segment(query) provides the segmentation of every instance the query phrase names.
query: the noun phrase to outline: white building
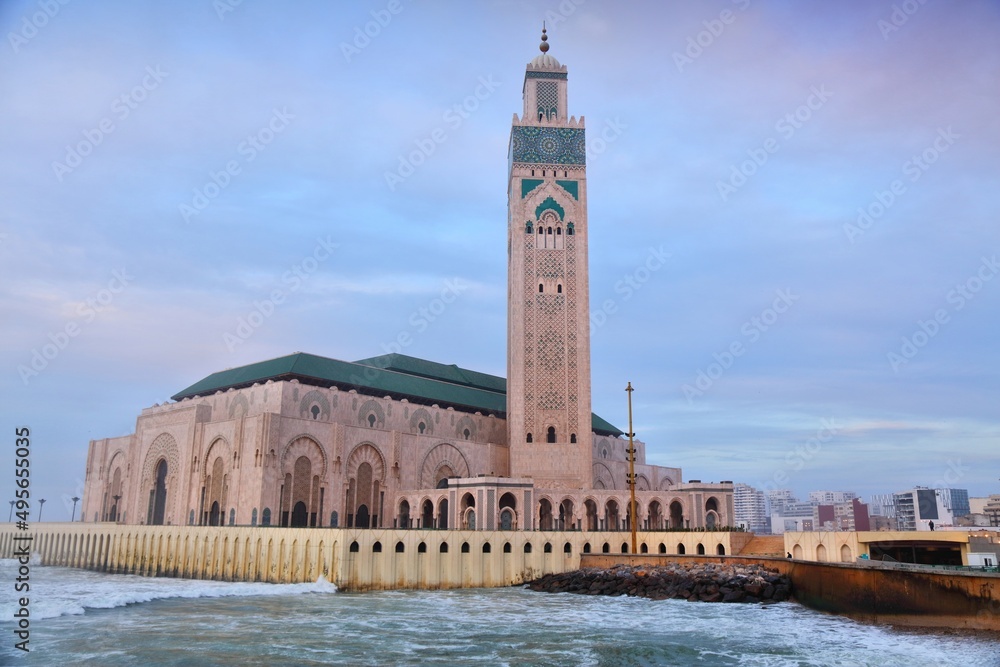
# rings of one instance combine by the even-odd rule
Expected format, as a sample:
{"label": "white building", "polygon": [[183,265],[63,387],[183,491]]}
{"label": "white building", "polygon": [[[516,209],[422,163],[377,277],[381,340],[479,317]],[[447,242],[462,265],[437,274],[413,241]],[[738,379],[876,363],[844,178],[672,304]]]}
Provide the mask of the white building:
{"label": "white building", "polygon": [[736,483],[734,487],[733,497],[734,501],[734,513],[736,525],[741,526],[754,533],[770,533],[770,519],[767,509],[767,500],[764,493],[749,485]]}

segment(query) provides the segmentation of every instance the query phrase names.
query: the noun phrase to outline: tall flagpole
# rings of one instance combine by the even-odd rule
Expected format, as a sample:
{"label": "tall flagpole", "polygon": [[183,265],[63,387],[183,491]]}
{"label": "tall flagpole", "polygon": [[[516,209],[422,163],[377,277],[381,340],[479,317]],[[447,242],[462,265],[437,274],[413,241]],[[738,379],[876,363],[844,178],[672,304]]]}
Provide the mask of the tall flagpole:
{"label": "tall flagpole", "polygon": [[630,492],[630,511],[631,545],[631,553],[637,553],[637,529],[636,524],[637,518],[635,492],[635,474],[634,470],[635,456],[635,451],[633,439],[632,406],[631,398],[633,389],[629,381],[626,390],[628,397],[629,429],[629,444],[628,451],[629,469],[628,480]]}

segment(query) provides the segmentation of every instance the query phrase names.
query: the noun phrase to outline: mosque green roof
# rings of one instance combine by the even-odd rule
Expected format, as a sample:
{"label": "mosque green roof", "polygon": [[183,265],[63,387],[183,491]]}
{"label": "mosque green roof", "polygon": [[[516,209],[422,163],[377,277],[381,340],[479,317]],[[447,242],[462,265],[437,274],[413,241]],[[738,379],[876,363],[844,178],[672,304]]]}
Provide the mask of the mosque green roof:
{"label": "mosque green roof", "polygon": [[[497,376],[399,354],[388,354],[352,362],[347,362],[300,352],[289,355],[217,372],[210,375],[172,396],[174,401],[208,395],[231,388],[243,388],[258,383],[295,379],[304,384],[327,387],[335,386],[347,390],[354,389],[363,394],[404,398],[410,401],[505,416],[506,406],[506,379]],[[621,436],[623,432],[596,414],[592,414],[592,430],[600,435]]]}

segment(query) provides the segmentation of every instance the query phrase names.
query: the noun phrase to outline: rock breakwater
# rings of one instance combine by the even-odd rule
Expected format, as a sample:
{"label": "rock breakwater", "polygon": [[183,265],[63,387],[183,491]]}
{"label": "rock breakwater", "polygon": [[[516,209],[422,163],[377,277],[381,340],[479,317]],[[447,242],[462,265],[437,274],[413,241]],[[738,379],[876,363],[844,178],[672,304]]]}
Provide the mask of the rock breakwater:
{"label": "rock breakwater", "polygon": [[758,565],[696,563],[649,566],[618,565],[610,568],[586,568],[570,572],[546,575],[527,584],[531,590],[552,593],[565,592],[581,594],[618,596],[627,595],[659,600],[670,599],[685,599],[689,601],[744,603],[777,602],[788,600],[791,595],[791,584],[788,577]]}

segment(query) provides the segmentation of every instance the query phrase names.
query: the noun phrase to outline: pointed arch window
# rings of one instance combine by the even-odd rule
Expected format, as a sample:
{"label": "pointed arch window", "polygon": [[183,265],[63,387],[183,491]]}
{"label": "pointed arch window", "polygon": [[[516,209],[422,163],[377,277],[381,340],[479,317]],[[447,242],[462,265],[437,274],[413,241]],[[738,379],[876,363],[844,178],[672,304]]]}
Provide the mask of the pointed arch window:
{"label": "pointed arch window", "polygon": [[533,224],[530,220],[526,222],[525,232],[528,234],[532,234],[533,232]]}

